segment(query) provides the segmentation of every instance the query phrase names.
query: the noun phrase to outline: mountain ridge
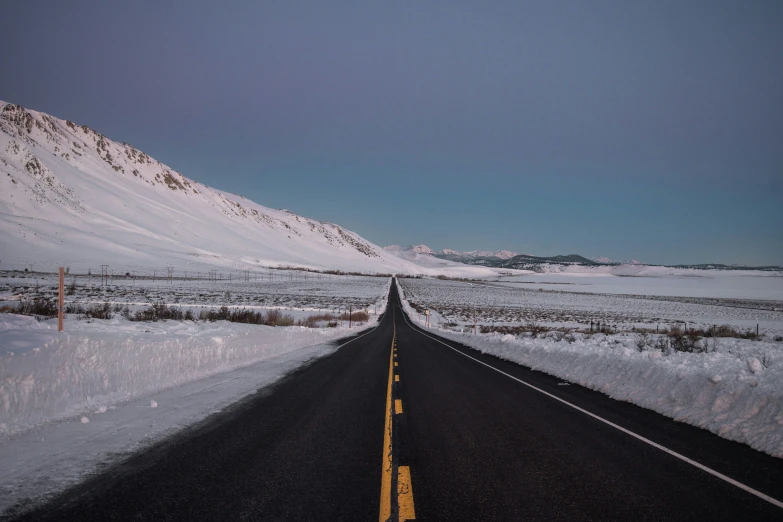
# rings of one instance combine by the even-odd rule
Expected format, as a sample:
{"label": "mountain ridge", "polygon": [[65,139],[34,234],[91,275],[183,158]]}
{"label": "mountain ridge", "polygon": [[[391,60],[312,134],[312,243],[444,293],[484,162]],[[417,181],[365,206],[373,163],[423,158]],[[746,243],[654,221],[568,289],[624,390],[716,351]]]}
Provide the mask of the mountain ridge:
{"label": "mountain ridge", "polygon": [[127,266],[178,265],[214,265],[234,268],[283,267],[375,273],[421,273],[419,267],[393,256],[359,235],[336,224],[304,217],[285,210],[270,209],[240,196],[199,184],[129,144],[116,142],[89,127],[0,100],[0,244],[3,266],[62,265],[92,266],[108,262]]}
{"label": "mountain ridge", "polygon": [[[246,198],[196,182],[127,143],[115,142],[91,128],[0,100],[0,266],[5,269],[72,267],[98,271],[99,265],[111,264],[113,270],[171,266],[193,270],[275,268],[294,268],[351,272],[484,277],[513,268],[536,270],[544,264],[599,264],[576,254],[546,258],[506,251],[435,251],[424,244],[386,250],[337,224],[307,218],[288,211],[265,207]],[[747,267],[705,264],[698,267],[734,270]]]}
{"label": "mountain ridge", "polygon": [[462,252],[451,249],[445,249],[437,251],[423,244],[410,245],[403,248],[398,245],[388,245],[382,248],[388,251],[403,251],[413,253],[433,255],[437,257],[451,256],[458,257],[474,258],[483,257],[494,257],[500,259],[508,259],[521,254],[507,250],[487,251],[475,250]]}
{"label": "mountain ridge", "polygon": [[[637,260],[616,261],[605,257],[589,258],[576,254],[548,256],[537,256],[506,251],[482,251],[477,250],[462,252],[451,249],[436,251],[425,245],[414,245],[417,253],[431,256],[436,258],[464,264],[503,269],[512,269],[540,271],[543,265],[557,265],[561,266],[572,265],[589,267],[608,266],[660,266],[670,268],[708,270],[725,270],[734,271],[743,270],[782,271],[783,267],[773,265],[757,266],[752,266],[740,264],[730,265],[717,263],[681,264],[671,264],[659,265],[644,263]],[[413,252],[413,245],[403,249],[396,245],[384,247],[387,251]],[[500,252],[507,252],[515,255],[508,257],[501,257],[496,254]]]}

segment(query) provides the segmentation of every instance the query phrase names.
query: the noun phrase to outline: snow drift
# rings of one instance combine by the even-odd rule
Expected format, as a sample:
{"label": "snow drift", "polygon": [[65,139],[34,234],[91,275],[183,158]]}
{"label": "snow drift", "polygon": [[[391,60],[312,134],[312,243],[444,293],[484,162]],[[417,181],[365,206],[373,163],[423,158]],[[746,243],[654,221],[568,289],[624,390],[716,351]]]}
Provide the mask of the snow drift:
{"label": "snow drift", "polygon": [[0,313],[0,365],[3,380],[0,384],[0,435],[14,434],[43,423],[103,408],[154,392],[266,360],[307,346],[319,344],[358,332],[359,328],[332,328],[276,327],[221,322],[168,321],[152,323],[130,322],[118,316],[110,320],[66,320],[66,330],[59,334],[55,321],[39,322],[31,317]]}

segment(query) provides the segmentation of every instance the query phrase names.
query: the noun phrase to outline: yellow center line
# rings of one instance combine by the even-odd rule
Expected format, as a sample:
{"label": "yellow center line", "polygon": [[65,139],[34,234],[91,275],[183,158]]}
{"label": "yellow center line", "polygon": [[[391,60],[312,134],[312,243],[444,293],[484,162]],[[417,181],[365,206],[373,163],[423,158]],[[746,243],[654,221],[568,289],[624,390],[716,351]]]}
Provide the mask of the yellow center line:
{"label": "yellow center line", "polygon": [[[392,354],[390,354],[389,379],[388,377],[386,405],[382,466],[382,477],[379,520],[381,522],[385,522],[391,518],[391,494],[392,472],[393,468],[392,459],[392,422],[391,418],[392,384],[393,369],[392,368]],[[393,320],[394,333],[393,335],[392,348],[396,338],[396,324]]]}
{"label": "yellow center line", "polygon": [[[399,382],[400,378],[393,370],[399,364],[393,360],[397,357],[396,350],[396,325],[394,309],[393,307],[393,336],[389,362],[389,374],[387,388],[386,406],[382,468],[382,475],[379,522],[392,522],[392,500],[396,501],[397,521],[415,520],[412,486],[409,466],[396,466],[393,460],[393,435],[392,404],[394,408],[394,414],[399,414],[403,412],[401,399],[393,399],[393,382]],[[392,478],[397,478],[397,492],[392,492]],[[393,477],[396,468],[397,476]]]}
{"label": "yellow center line", "polygon": [[409,466],[399,466],[398,471],[398,506],[399,510],[398,521],[415,520],[415,513],[411,479]]}

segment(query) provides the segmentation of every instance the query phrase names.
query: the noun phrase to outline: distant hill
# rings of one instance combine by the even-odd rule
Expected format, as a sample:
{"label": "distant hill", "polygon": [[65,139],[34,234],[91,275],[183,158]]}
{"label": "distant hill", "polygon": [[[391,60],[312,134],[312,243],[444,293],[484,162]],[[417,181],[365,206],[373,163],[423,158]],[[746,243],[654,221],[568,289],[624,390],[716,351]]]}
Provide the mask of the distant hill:
{"label": "distant hill", "polygon": [[662,266],[670,268],[707,270],[732,270],[783,271],[783,267],[771,265],[765,266],[730,265],[715,263],[664,265],[652,265],[633,260],[615,261],[605,257],[601,257],[590,259],[577,254],[549,256],[535,256],[527,254],[514,254],[513,256],[503,257],[496,255],[498,253],[476,251],[462,252],[446,249],[441,251],[430,254],[435,257],[465,264],[499,268],[541,271],[543,265],[573,265],[590,267],[631,265],[640,266]]}
{"label": "distant hill", "polygon": [[471,253],[439,253],[430,254],[439,258],[462,263],[500,268],[529,269],[531,266],[545,264],[575,264],[587,266],[592,266],[600,264],[582,256],[575,254],[551,256],[552,257],[543,257],[526,254],[516,254],[510,257],[500,257],[494,254],[486,255],[470,255]]}
{"label": "distant hill", "polygon": [[540,264],[575,264],[585,266],[590,266],[599,265],[595,261],[576,254],[570,254],[568,255],[560,255],[548,257],[543,257],[527,255],[518,255],[504,262],[502,268],[522,268],[525,266]]}

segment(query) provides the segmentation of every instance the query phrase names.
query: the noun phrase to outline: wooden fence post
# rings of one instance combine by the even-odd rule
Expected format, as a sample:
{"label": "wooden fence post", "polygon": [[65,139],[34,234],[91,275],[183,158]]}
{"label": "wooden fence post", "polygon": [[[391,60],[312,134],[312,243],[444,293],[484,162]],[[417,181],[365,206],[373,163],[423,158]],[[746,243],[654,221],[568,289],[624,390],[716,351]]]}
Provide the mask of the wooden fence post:
{"label": "wooden fence post", "polygon": [[59,267],[59,285],[58,308],[58,331],[63,331],[64,325],[63,326],[64,312],[64,267]]}

